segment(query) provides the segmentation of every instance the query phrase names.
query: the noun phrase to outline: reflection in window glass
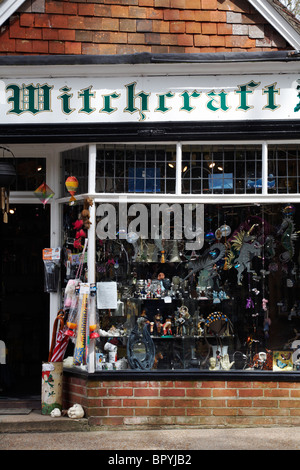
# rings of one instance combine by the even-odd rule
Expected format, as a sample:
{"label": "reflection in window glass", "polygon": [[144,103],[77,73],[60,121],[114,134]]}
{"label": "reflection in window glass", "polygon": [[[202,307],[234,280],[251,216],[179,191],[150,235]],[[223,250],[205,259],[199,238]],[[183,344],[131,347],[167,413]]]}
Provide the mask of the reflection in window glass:
{"label": "reflection in window glass", "polygon": [[[69,150],[62,153],[62,159],[63,183],[70,176],[75,176],[77,179],[79,184],[78,185],[77,193],[86,193],[88,189],[88,147],[86,146]],[[63,196],[69,196],[64,183],[63,185]]]}
{"label": "reflection in window glass", "polygon": [[96,192],[115,193],[175,193],[175,170],[176,150],[174,146],[168,147],[156,145],[151,146],[131,145],[106,145],[97,147],[96,180]]}
{"label": "reflection in window glass", "polygon": [[203,194],[218,194],[235,193],[239,194],[248,193],[261,193],[262,186],[261,175],[261,147],[217,146],[187,146],[183,146],[182,169],[182,189],[183,193]]}
{"label": "reflection in window glass", "polygon": [[276,193],[299,193],[299,174],[300,170],[299,165],[299,145],[285,144],[283,145],[269,145],[268,150],[268,167],[269,179],[268,184],[269,188],[269,192]]}
{"label": "reflection in window glass", "polygon": [[15,182],[12,184],[10,189],[13,191],[34,191],[45,181],[46,177],[46,159],[42,158],[15,158],[16,169],[16,173],[17,173]]}

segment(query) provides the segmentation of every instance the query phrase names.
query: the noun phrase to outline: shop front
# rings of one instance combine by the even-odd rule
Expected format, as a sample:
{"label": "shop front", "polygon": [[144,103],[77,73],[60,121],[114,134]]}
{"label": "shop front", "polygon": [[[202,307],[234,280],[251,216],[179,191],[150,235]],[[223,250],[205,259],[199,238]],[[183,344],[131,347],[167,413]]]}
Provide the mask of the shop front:
{"label": "shop front", "polygon": [[[1,141],[17,155],[30,152],[32,157],[46,153],[48,166],[44,176],[48,191],[41,203],[50,210],[49,244],[40,259],[44,272],[44,289],[49,298],[49,348],[56,314],[62,310],[64,317],[64,408],[80,402],[91,425],[146,426],[191,425],[299,425],[300,318],[299,279],[299,201],[300,167],[298,59],[285,51],[271,54],[255,53],[215,56],[196,54],[188,63],[188,56],[140,55],[102,58],[73,59],[34,58],[25,75],[22,59],[0,58],[6,69],[2,82]],[[20,195],[11,190],[10,199],[13,204]],[[42,61],[43,75],[37,72]]]}

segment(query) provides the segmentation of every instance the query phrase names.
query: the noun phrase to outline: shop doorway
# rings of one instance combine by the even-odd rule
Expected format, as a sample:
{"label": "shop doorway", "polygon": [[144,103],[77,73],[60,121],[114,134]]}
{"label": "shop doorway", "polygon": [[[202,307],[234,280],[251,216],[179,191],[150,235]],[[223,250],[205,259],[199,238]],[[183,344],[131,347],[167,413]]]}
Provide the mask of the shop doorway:
{"label": "shop doorway", "polygon": [[1,364],[0,387],[0,397],[39,395],[41,388],[41,363],[48,360],[49,330],[49,294],[44,293],[44,268],[42,258],[42,249],[49,246],[50,220],[50,207],[32,204],[20,204],[10,206],[15,211],[10,215],[7,225],[0,221],[0,273],[1,278],[0,295],[0,340],[4,341],[6,348],[6,364]]}

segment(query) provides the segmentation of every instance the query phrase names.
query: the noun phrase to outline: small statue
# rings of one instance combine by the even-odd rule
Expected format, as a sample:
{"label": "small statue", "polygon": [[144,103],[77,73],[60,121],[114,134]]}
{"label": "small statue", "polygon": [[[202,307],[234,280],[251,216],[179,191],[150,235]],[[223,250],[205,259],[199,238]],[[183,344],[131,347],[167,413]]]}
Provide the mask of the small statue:
{"label": "small statue", "polygon": [[175,314],[176,335],[180,335],[191,334],[192,324],[193,324],[193,320],[186,306],[182,305],[182,306],[177,308],[177,310]]}
{"label": "small statue", "polygon": [[209,360],[209,370],[217,370],[217,361],[215,357],[211,357]]}
{"label": "small statue", "polygon": [[153,366],[153,369],[157,369],[159,361],[163,359],[164,356],[163,355],[161,352],[157,352],[159,353],[156,353]]}
{"label": "small statue", "polygon": [[170,317],[168,317],[163,325],[163,334],[164,336],[168,335],[172,335],[172,321]]}
{"label": "small statue", "polygon": [[197,326],[197,335],[199,336],[203,336],[204,334],[204,325],[205,319],[202,317],[200,317]]}
{"label": "small statue", "polygon": [[84,416],[84,411],[81,405],[79,404],[75,404],[70,408],[69,408],[68,412],[68,416],[71,418],[76,419],[83,418]]}
{"label": "small statue", "polygon": [[160,335],[161,335],[162,327],[162,318],[160,314],[161,313],[157,313],[154,318],[155,321],[154,321],[156,329],[157,334]]}
{"label": "small statue", "polygon": [[183,335],[184,327],[185,320],[183,316],[183,312],[178,309],[175,315],[175,319],[176,333],[177,336]]}
{"label": "small statue", "polygon": [[234,362],[233,360],[230,364],[229,356],[230,355],[226,354],[220,360],[221,368],[224,370],[229,370],[233,366]]}
{"label": "small statue", "polygon": [[60,417],[61,415],[61,410],[58,408],[54,408],[51,412],[51,414],[50,412],[51,417]]}

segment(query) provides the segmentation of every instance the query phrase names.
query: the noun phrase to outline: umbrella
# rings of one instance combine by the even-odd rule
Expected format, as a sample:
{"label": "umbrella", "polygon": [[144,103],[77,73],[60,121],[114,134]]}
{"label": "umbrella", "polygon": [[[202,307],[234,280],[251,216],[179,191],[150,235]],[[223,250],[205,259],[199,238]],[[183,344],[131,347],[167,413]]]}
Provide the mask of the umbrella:
{"label": "umbrella", "polygon": [[[60,309],[54,323],[53,329],[52,340],[51,345],[49,353],[48,362],[60,362],[63,360],[65,353],[69,340],[69,336],[65,334],[66,328],[64,324],[64,315],[65,313],[63,309]],[[57,332],[58,326],[59,324],[59,329]]]}

